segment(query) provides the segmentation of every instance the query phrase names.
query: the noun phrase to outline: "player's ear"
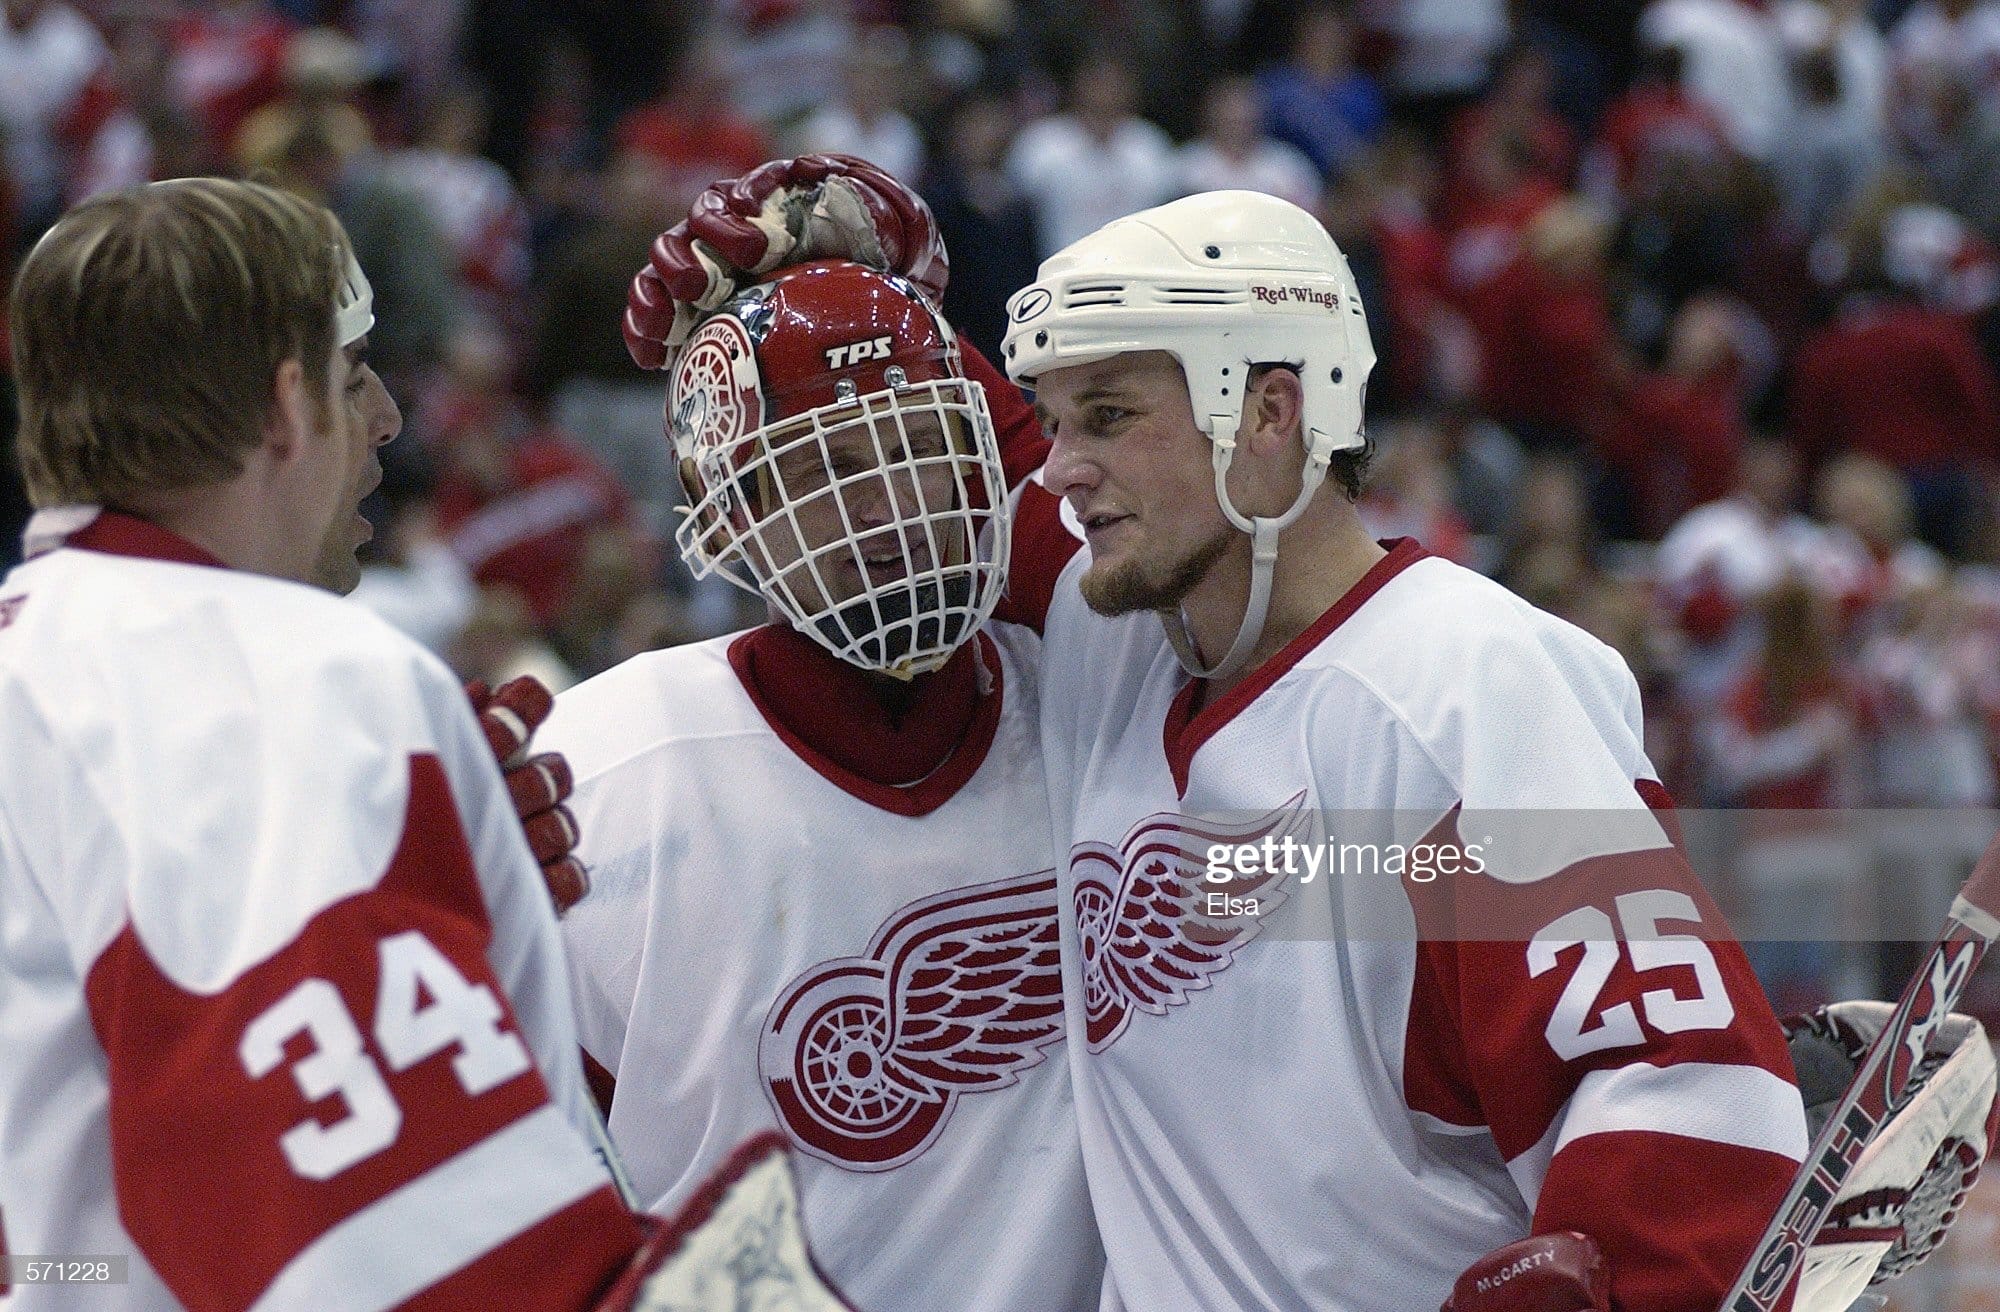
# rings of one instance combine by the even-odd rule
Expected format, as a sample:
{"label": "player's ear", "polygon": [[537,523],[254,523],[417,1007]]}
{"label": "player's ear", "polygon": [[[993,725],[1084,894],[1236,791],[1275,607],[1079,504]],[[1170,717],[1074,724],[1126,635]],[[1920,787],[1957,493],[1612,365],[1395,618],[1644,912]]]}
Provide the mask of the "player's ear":
{"label": "player's ear", "polygon": [[272,391],[263,432],[264,446],[275,459],[290,460],[301,450],[308,434],[312,404],[301,362],[294,356],[281,362],[273,376]]}
{"label": "player's ear", "polygon": [[1302,434],[1303,406],[1303,388],[1297,373],[1286,367],[1271,367],[1263,370],[1252,382],[1245,400],[1245,436],[1252,450],[1262,456],[1284,450],[1287,444],[1296,444]]}

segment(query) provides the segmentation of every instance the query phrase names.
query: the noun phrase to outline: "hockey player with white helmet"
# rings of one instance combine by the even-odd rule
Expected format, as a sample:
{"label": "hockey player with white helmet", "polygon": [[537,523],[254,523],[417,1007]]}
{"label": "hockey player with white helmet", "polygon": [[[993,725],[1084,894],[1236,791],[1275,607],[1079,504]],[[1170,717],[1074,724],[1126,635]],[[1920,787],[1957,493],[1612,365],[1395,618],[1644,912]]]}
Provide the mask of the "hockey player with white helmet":
{"label": "hockey player with white helmet", "polygon": [[[1674,842],[1670,807],[1641,748],[1638,694],[1622,661],[1590,637],[1409,543],[1370,542],[1350,505],[1366,469],[1361,400],[1373,349],[1344,259],[1310,215],[1267,197],[1228,193],[1194,197],[1111,224],[1051,259],[1009,305],[1008,371],[1030,386],[1054,444],[1037,480],[1017,488],[1010,604],[1045,631],[1043,737],[1054,814],[1070,1064],[1096,1213],[1110,1262],[1105,1308],[1418,1307],[1688,1309],[1714,1306],[1765,1227],[1808,1142],[1791,1060],[1761,992]],[[660,248],[636,284],[627,333],[672,349],[672,312],[747,270],[841,250],[886,264],[926,247],[876,204],[842,239],[811,170],[791,160],[710,190],[699,244]],[[1988,1137],[1992,1081],[1975,1028],[1885,1137],[1872,1179],[1897,1183],[1838,1210],[1851,1225],[1899,1225],[1902,1198],[1931,1198],[1911,1255],[1933,1244]],[[1272,850],[1317,844],[1458,853],[1456,871],[1374,880],[1270,861]],[[1797,1306],[1844,1307],[1890,1244],[1850,1227]],[[1004,432],[1016,399],[988,388]]]}
{"label": "hockey player with white helmet", "polygon": [[540,740],[568,755],[593,892],[565,920],[584,1045],[640,1197],[679,1208],[737,1138],[775,1128],[796,1152],[802,1218],[829,1279],[870,1312],[1097,1308],[1104,1263],[1089,1205],[1065,1064],[1053,860],[1037,715],[1039,637],[998,618],[1009,539],[1006,473],[982,388],[925,288],[848,261],[811,261],[727,285],[681,322],[671,349],[634,354],[666,369],[666,424],[689,503],[677,542],[696,573],[718,573],[768,601],[771,622],[746,632],[640,656],[563,694]]}

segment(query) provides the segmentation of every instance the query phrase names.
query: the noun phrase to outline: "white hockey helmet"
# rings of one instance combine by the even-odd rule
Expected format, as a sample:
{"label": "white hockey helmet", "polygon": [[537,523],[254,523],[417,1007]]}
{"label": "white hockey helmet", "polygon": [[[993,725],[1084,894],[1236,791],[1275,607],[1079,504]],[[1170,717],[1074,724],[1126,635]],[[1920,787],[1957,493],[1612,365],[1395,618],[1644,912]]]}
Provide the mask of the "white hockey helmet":
{"label": "white hockey helmet", "polygon": [[1030,388],[1040,373],[1138,351],[1164,351],[1177,357],[1185,374],[1196,423],[1220,445],[1233,446],[1250,365],[1284,363],[1297,366],[1303,385],[1308,453],[1322,456],[1362,446],[1362,398],[1376,356],[1348,262],[1320,223],[1298,205],[1257,192],[1223,191],[1198,194],[1115,221],[1043,261],[1036,282],[1010,298],[1004,352],[1009,377]]}
{"label": "white hockey helmet", "polygon": [[670,376],[664,417],[689,502],[676,542],[698,578],[714,572],[763,597],[799,631],[851,666],[905,678],[939,667],[990,618],[1004,586],[1010,522],[998,442],[982,388],[964,376],[955,332],[920,290],[908,280],[846,261],[819,261],[781,271],[742,291],[695,327]]}
{"label": "white hockey helmet", "polygon": [[342,348],[351,345],[372,330],[374,323],[372,287],[350,247],[342,253],[344,264],[340,286],[336,294],[335,327],[336,346]]}
{"label": "white hockey helmet", "polygon": [[[1365,385],[1376,358],[1363,307],[1345,256],[1313,215],[1290,202],[1257,192],[1221,191],[1198,194],[1112,222],[1043,261],[1035,283],[1011,296],[1003,352],[1010,377],[1028,388],[1048,370],[1088,364],[1131,352],[1162,351],[1176,357],[1184,373],[1196,424],[1213,443],[1216,499],[1230,523],[1253,536],[1252,597],[1236,641],[1221,662],[1201,668],[1183,626],[1167,625],[1183,663],[1198,677],[1228,677],[1246,661],[1263,627],[1279,533],[1297,519],[1319,489],[1333,455],[1362,447]],[[1233,505],[1226,483],[1251,368],[1271,364],[1290,365],[1302,379],[1305,462],[1299,496],[1279,517],[1247,517]]]}

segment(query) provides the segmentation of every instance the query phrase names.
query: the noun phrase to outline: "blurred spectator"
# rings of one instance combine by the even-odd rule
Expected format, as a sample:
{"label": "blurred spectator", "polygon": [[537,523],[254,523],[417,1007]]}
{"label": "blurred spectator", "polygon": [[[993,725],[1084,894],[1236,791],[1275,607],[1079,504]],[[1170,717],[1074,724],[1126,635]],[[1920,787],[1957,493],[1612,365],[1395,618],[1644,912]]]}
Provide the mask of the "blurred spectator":
{"label": "blurred spectator", "polygon": [[405,391],[442,360],[448,342],[460,323],[460,306],[449,249],[421,198],[381,177],[378,160],[371,154],[348,157],[318,119],[305,119],[296,124],[271,166],[279,184],[326,205],[341,218],[374,290],[376,319],[369,336],[371,362],[395,390]]}
{"label": "blurred spectator", "polygon": [[678,218],[664,203],[658,165],[647,155],[624,151],[610,162],[604,186],[604,213],[593,216],[550,254],[540,311],[523,383],[525,399],[552,416],[559,430],[571,434],[610,470],[634,501],[642,529],[653,538],[663,541],[673,533],[672,508],[679,500],[679,483],[663,430],[664,379],[640,372],[627,354],[619,331],[631,277],[644,264],[653,238]]}
{"label": "blurred spectator", "polygon": [[1386,36],[1392,51],[1385,76],[1399,117],[1437,141],[1454,113],[1478,95],[1488,80],[1491,62],[1511,36],[1511,24],[1506,0],[1361,0],[1362,24]]}
{"label": "blurred spectator", "polygon": [[[1511,433],[1485,417],[1466,397],[1442,407],[1434,421],[1444,459],[1450,464],[1455,506],[1470,530],[1492,541],[1511,523],[1527,463],[1526,453]],[[1478,563],[1482,571],[1492,571],[1491,544]]]}
{"label": "blurred spectator", "polygon": [[1005,164],[1015,126],[1011,105],[997,94],[978,93],[957,101],[949,112],[944,130],[922,186],[949,251],[974,253],[954,263],[942,306],[954,327],[991,359],[998,359],[1006,326],[1005,301],[1016,290],[1034,281],[1040,249],[1033,206],[1007,175]]}
{"label": "blurred spectator", "polygon": [[1817,809],[1855,803],[1861,726],[1857,693],[1838,665],[1836,628],[1827,600],[1802,578],[1787,574],[1766,593],[1760,605],[1760,653],[1724,697],[1702,736],[1710,779],[1709,795],[1729,805],[1764,810]]}
{"label": "blurred spectator", "polygon": [[528,210],[507,172],[479,153],[485,141],[484,103],[467,87],[446,91],[431,104],[412,146],[390,153],[381,163],[382,180],[420,198],[452,253],[457,278],[470,310],[516,337],[525,334],[530,263]]}
{"label": "blurred spectator", "polygon": [[1817,531],[1796,508],[1800,470],[1796,453],[1787,443],[1761,436],[1745,444],[1728,493],[1688,511],[1665,534],[1654,557],[1654,572],[1664,601],[1684,633],[1695,642],[1710,643],[1730,632],[1798,562],[1798,548],[1804,537]]}
{"label": "blurred spectator", "polygon": [[1591,519],[1583,478],[1576,464],[1563,456],[1543,455],[1531,460],[1520,482],[1515,515],[1504,536],[1495,572],[1500,582],[1533,603],[1565,616],[1581,607],[1582,595],[1599,580],[1599,541]]}
{"label": "blurred spectator", "polygon": [[1972,85],[1977,99],[1984,99],[1993,88],[1995,75],[2000,72],[2000,5],[1991,0],[1916,0],[1888,33],[1894,74],[1899,83],[1942,74],[1946,80]]}
{"label": "blurred spectator", "polygon": [[1639,20],[1641,38],[1651,46],[1678,46],[1685,52],[1685,81],[1690,92],[1720,119],[1736,151],[1763,162],[1771,159],[1779,147],[1789,116],[1790,95],[1784,50],[1775,21],[1762,7],[1747,0],[1652,0]]}
{"label": "blurred spectator", "polygon": [[24,231],[37,233],[53,221],[65,204],[65,171],[58,137],[65,119],[78,110],[87,88],[105,67],[108,52],[98,32],[76,9],[61,0],[5,0],[0,5],[0,156],[11,184],[16,221]]}
{"label": "blurred spectator", "polygon": [[65,197],[73,204],[100,193],[162,179],[196,174],[213,167],[210,148],[202,134],[204,125],[180,102],[171,79],[170,57],[165,30],[151,15],[125,15],[105,24],[111,57],[63,123],[60,140],[70,168]]}
{"label": "blurred spectator", "polygon": [[1868,455],[1844,454],[1822,469],[1813,489],[1814,510],[1820,522],[1819,531],[1801,545],[1800,559],[1807,577],[1839,603],[1845,634],[1862,641],[1884,630],[1892,620],[1892,602],[1909,592],[1930,587],[1942,580],[1948,567],[1934,550],[1913,537],[1913,502],[1907,481],[1892,467]]}
{"label": "blurred spectator", "polygon": [[1809,459],[1819,460],[1846,449],[1875,456],[1909,476],[1915,493],[1918,528],[1924,538],[1945,551],[1956,551],[1973,490],[1968,464],[2000,455],[2000,385],[1963,318],[1924,306],[1882,274],[1862,273],[1858,291],[1845,302],[1837,319],[1803,345],[1793,366],[1789,402],[1789,429]]}
{"label": "blurred spectator", "polygon": [[435,472],[418,448],[400,445],[384,451],[382,484],[363,506],[376,533],[359,553],[363,571],[351,597],[441,657],[448,657],[474,610],[478,592],[471,574],[436,531]]}
{"label": "blurred spectator", "polygon": [[690,47],[673,70],[663,96],[626,114],[617,124],[613,140],[617,150],[641,152],[659,165],[663,204],[672,212],[684,213],[702,189],[718,179],[740,175],[776,154],[764,132],[734,109],[729,98],[725,51],[714,38],[703,38]]}
{"label": "blurred spectator", "polygon": [[362,46],[371,75],[396,84],[414,105],[427,105],[465,79],[457,60],[469,4],[464,0],[355,0],[348,6],[348,19],[355,36]]}
{"label": "blurred spectator", "polygon": [[1525,145],[1530,172],[1558,188],[1567,188],[1575,170],[1578,150],[1575,131],[1556,114],[1552,105],[1553,69],[1548,56],[1534,46],[1522,44],[1508,51],[1500,62],[1492,84],[1478,102],[1460,112],[1452,121],[1446,156],[1448,169],[1454,172],[1486,142],[1504,133]]}
{"label": "blurred spectator", "polygon": [[1277,196],[1309,210],[1318,201],[1321,179],[1310,161],[1295,147],[1262,135],[1263,114],[1258,84],[1246,78],[1225,78],[1211,84],[1203,103],[1203,136],[1181,148],[1177,157],[1178,191],[1189,193],[1225,190],[1250,190]]}
{"label": "blurred spectator", "polygon": [[1483,364],[1481,394],[1490,413],[1532,448],[1578,452],[1603,429],[1630,366],[1613,330],[1606,296],[1604,263],[1609,233],[1603,218],[1584,202],[1564,199],[1540,210],[1527,230],[1520,253],[1492,282],[1470,315],[1479,336]]}
{"label": "blurred spectator", "polygon": [[1861,665],[1882,718],[1873,776],[1876,804],[1911,807],[1992,807],[2000,798],[1981,697],[1982,685],[1990,678],[1995,658],[1989,636],[1977,628],[1967,602],[1948,576],[1910,588],[1891,602],[1892,627],[1872,640],[1862,654]]}
{"label": "blurred spectator", "polygon": [[1854,111],[1843,96],[1840,68],[1831,50],[1815,49],[1802,54],[1794,65],[1794,110],[1784,149],[1773,162],[1774,174],[1783,196],[1786,219],[1800,232],[1817,237],[1842,217],[1872,183],[1886,161],[1883,127]]}
{"label": "blurred spectator", "polygon": [[1524,236],[1541,213],[1561,198],[1560,190],[1533,173],[1530,149],[1516,136],[1504,134],[1480,142],[1468,162],[1464,210],[1450,218],[1445,275],[1448,295],[1465,316],[1476,335],[1490,376],[1496,353],[1505,350],[1511,292],[1509,277],[1523,258]]}
{"label": "blurred spectator", "polygon": [[1690,93],[1685,82],[1686,53],[1678,44],[1649,48],[1642,61],[1639,81],[1608,108],[1582,170],[1584,190],[1599,203],[1616,210],[1661,192],[1664,176],[1711,170],[1731,152],[1728,135],[1716,113]]}
{"label": "blurred spectator", "polygon": [[1273,137],[1302,151],[1323,175],[1332,176],[1380,137],[1386,122],[1386,105],[1375,80],[1352,64],[1352,29],[1343,7],[1326,2],[1307,5],[1298,11],[1287,61],[1267,67],[1256,76],[1265,99],[1266,127]]}
{"label": "blurred spectator", "polygon": [[175,7],[167,29],[172,77],[181,103],[203,122],[213,168],[234,157],[237,131],[253,112],[283,94],[285,57],[296,27],[258,0],[196,0]]}
{"label": "blurred spectator", "polygon": [[1903,156],[1936,201],[1971,222],[1990,241],[2000,240],[2000,103],[1979,94],[1970,79],[1944,70],[1927,68],[1911,75],[1906,87],[1913,117],[1904,123]]}
{"label": "blurred spectator", "polygon": [[1346,227],[1336,238],[1345,250],[1359,226],[1346,217],[1355,213],[1366,226],[1366,242],[1380,255],[1382,294],[1372,301],[1363,293],[1380,359],[1368,393],[1371,405],[1458,399],[1471,395],[1478,383],[1478,341],[1454,301],[1458,293],[1450,279],[1450,247],[1444,231],[1432,217],[1439,183],[1434,154],[1414,133],[1391,132],[1371,162],[1357,165],[1331,180],[1320,207],[1331,229]]}
{"label": "blurred spectator", "polygon": [[797,129],[796,136],[801,152],[834,152],[857,156],[914,185],[920,176],[924,158],[923,139],[897,102],[915,80],[907,37],[897,28],[877,28],[862,36],[847,52],[841,95],[813,112]]}
{"label": "blurred spectator", "polygon": [[1413,536],[1435,555],[1464,566],[1473,562],[1473,548],[1468,528],[1456,510],[1453,475],[1440,435],[1434,426],[1415,419],[1397,422],[1387,430],[1371,472],[1368,487],[1357,508],[1370,536],[1380,540]]}
{"label": "blurred spectator", "polygon": [[247,115],[231,143],[233,155],[245,172],[281,167],[281,157],[303,124],[309,123],[330,141],[341,159],[353,159],[374,145],[374,135],[368,120],[350,101],[364,81],[363,49],[343,33],[333,28],[314,28],[292,34],[286,42],[283,60],[283,94]]}
{"label": "blurred spectator", "polygon": [[760,124],[778,125],[794,123],[840,97],[846,60],[856,41],[855,6],[840,0],[720,0],[709,8],[720,12],[731,35],[725,66],[731,103],[739,113]]}
{"label": "blurred spectator", "polygon": [[1007,165],[1009,176],[1035,206],[1041,256],[1048,256],[1115,219],[1161,203],[1172,196],[1174,183],[1173,148],[1165,132],[1135,113],[1136,93],[1132,70],[1115,59],[1099,56],[1082,62],[1070,82],[1068,111],[1027,125],[1015,139]]}
{"label": "blurred spectator", "polygon": [[1888,128],[1891,57],[1888,42],[1870,14],[1867,0],[1779,0],[1774,9],[1781,38],[1794,60],[1813,52],[1825,52],[1832,58],[1839,91],[1839,106],[1852,118],[1858,131],[1884,134]]}
{"label": "blurred spectator", "polygon": [[1629,500],[1629,532],[1654,540],[1695,507],[1724,497],[1737,485],[1739,460],[1749,438],[1742,388],[1744,368],[1735,340],[1741,306],[1710,294],[1687,301],[1675,319],[1663,368],[1639,379],[1624,400],[1602,450],[1622,481]]}
{"label": "blurred spectator", "polygon": [[501,345],[467,334],[453,355],[445,389],[421,413],[439,463],[438,522],[451,546],[483,588],[506,588],[521,597],[535,626],[548,633],[565,623],[592,539],[602,533],[626,539],[626,551],[641,551],[633,529],[629,496],[603,466],[560,431],[534,423],[507,391],[507,358]]}
{"label": "blurred spectator", "polygon": [[1777,1005],[1787,1010],[1809,1009],[1825,1001],[1836,959],[1855,955],[1833,943],[1857,930],[1852,902],[1866,875],[1865,846],[1852,840],[1839,814],[1811,814],[1856,804],[1862,756],[1863,717],[1857,692],[1841,667],[1828,602],[1803,580],[1787,575],[1763,598],[1758,652],[1720,702],[1702,716],[1697,733],[1705,776],[1700,795],[1704,801],[1751,810],[1742,827],[1736,867],[1745,902],[1733,915],[1758,974]]}
{"label": "blurred spectator", "polygon": [[462,679],[483,681],[492,688],[524,675],[533,677],[557,694],[576,684],[578,675],[559,657],[537,628],[528,605],[518,593],[506,587],[481,587],[472,616],[459,635],[449,662]]}

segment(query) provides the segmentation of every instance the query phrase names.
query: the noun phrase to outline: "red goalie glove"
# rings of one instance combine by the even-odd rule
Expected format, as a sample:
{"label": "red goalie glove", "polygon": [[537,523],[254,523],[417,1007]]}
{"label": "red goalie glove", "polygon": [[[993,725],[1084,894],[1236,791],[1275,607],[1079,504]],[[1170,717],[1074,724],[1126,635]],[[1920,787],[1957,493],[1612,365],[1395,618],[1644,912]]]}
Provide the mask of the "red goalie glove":
{"label": "red goalie glove", "polygon": [[580,834],[574,818],[563,802],[572,793],[572,776],[566,760],[559,753],[525,754],[533,734],[553,708],[553,695],[539,681],[524,675],[491,692],[481,680],[468,684],[466,690],[503,775],[513,804],[559,916],[580,900],[589,889],[585,867],[572,855]]}
{"label": "red goalie glove", "polygon": [[1441,1312],[1609,1312],[1609,1268],[1595,1241],[1574,1231],[1535,1236],[1495,1249],[1474,1263],[1459,1278]]}
{"label": "red goalie glove", "polygon": [[688,219],[657,237],[647,265],[633,280],[623,327],[629,353],[642,368],[663,369],[702,313],[717,308],[745,284],[774,269],[817,259],[848,259],[909,278],[934,299],[941,296],[948,277],[948,258],[929,207],[912,189],[874,165],[849,155],[814,154],[766,163],[739,178],[714,183],[695,200]]}

